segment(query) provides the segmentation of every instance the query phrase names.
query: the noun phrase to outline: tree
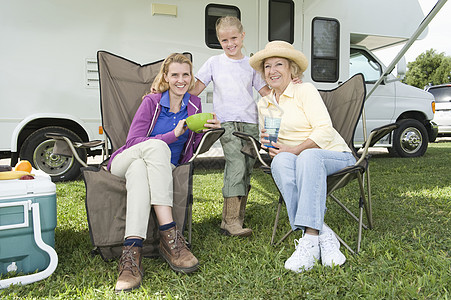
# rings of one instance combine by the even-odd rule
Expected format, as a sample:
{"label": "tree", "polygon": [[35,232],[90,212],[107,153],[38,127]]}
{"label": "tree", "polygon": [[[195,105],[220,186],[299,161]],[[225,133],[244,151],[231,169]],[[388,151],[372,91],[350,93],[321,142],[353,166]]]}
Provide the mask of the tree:
{"label": "tree", "polygon": [[430,49],[418,56],[416,60],[407,64],[408,70],[404,79],[403,82],[409,85],[423,89],[427,84],[436,85],[451,82],[451,57],[447,56],[443,53],[436,53],[436,50]]}

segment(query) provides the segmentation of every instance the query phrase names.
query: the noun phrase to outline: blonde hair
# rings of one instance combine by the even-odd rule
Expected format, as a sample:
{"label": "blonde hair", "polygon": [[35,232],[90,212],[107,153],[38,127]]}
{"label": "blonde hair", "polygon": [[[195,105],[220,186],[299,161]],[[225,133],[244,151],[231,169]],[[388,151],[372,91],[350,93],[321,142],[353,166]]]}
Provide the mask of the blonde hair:
{"label": "blonde hair", "polygon": [[193,66],[189,58],[182,54],[178,53],[173,53],[167,57],[162,64],[159,72],[155,78],[151,86],[151,91],[154,91],[158,93],[163,93],[169,89],[169,83],[164,79],[164,75],[167,75],[169,70],[169,66],[173,63],[185,64],[185,63],[189,65],[190,69],[191,80],[189,86],[188,90],[192,89],[195,83],[195,79],[193,75],[192,76],[193,70]]}
{"label": "blonde hair", "polygon": [[219,36],[218,34],[219,30],[220,30],[227,27],[234,27],[238,29],[239,33],[243,33],[244,29],[242,24],[240,20],[237,17],[233,16],[224,16],[217,19],[215,27],[218,40],[219,40]]}
{"label": "blonde hair", "polygon": [[295,78],[302,78],[303,74],[299,65],[292,60],[291,59],[287,59],[289,63],[292,79]]}

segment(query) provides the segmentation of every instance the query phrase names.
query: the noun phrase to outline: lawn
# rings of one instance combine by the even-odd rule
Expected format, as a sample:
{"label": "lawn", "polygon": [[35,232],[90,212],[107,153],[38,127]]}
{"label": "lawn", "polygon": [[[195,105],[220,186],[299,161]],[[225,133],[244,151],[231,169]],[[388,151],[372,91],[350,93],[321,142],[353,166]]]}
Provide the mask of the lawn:
{"label": "lawn", "polygon": [[[220,235],[219,230],[222,208],[221,190],[222,184],[222,169],[196,169],[194,181],[193,232],[193,252],[200,260],[200,270],[190,275],[175,274],[161,259],[143,259],[145,274],[142,288],[126,295],[115,295],[113,290],[117,275],[117,261],[105,262],[98,256],[90,256],[91,244],[88,230],[84,201],[85,193],[83,181],[57,184],[58,223],[55,233],[55,247],[59,257],[59,265],[51,277],[37,283],[0,290],[0,298],[9,299],[259,299],[331,299],[339,298],[392,299],[449,299],[451,283],[451,227],[450,223],[451,211],[451,142],[432,143],[424,157],[411,159],[392,158],[385,154],[374,155],[370,163],[373,203],[374,230],[363,231],[362,250],[357,256],[345,251],[347,262],[343,267],[326,268],[319,264],[308,272],[297,274],[284,269],[284,262],[294,250],[293,238],[300,238],[300,233],[293,234],[279,246],[275,247],[269,244],[278,196],[270,177],[257,168],[254,173],[245,223],[254,230],[254,235],[249,238],[234,238]],[[334,202],[329,201],[326,222],[354,247],[357,227]],[[353,183],[339,194],[357,211],[357,185]],[[283,208],[279,235],[288,229],[286,212]]]}

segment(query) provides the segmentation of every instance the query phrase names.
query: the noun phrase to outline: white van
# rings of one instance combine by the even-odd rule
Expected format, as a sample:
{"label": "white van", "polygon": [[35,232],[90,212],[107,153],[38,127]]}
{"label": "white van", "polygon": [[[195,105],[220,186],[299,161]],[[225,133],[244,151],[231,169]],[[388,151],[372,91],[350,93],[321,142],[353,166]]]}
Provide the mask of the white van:
{"label": "white van", "polygon": [[[3,3],[0,20],[0,34],[2,41],[0,60],[0,158],[11,157],[12,166],[19,158],[29,160],[36,167],[50,174],[55,181],[73,179],[79,175],[79,164],[75,159],[52,154],[53,142],[44,136],[49,132],[58,132],[80,141],[102,139],[96,54],[98,50],[105,50],[142,64],[162,59],[172,52],[191,52],[196,70],[211,56],[222,52],[215,36],[214,23],[219,16],[230,14],[240,17],[246,31],[245,54],[250,56],[271,40],[286,40],[307,55],[310,63],[303,80],[314,83],[320,89],[331,89],[348,79],[354,72],[363,72],[367,78],[368,90],[385,67],[371,51],[405,42],[417,28],[424,16],[417,1],[407,0],[369,2],[357,0],[225,0],[216,2],[209,0],[126,1],[120,0],[37,1],[16,0]],[[421,156],[426,150],[428,141],[435,139],[435,129],[430,122],[433,117],[433,97],[424,91],[402,84],[390,75],[365,104],[369,131],[381,125],[402,120],[400,128],[382,141],[381,146],[390,148],[399,156]],[[212,110],[212,85],[201,94],[204,111]],[[101,150],[80,150],[80,157],[99,154]],[[356,146],[363,141],[362,129],[356,131]]]}
{"label": "white van", "polygon": [[[406,157],[413,157],[422,156],[426,151],[428,146],[428,142],[433,142],[437,135],[438,129],[436,124],[431,121],[434,116],[435,108],[434,98],[429,95],[422,90],[402,83],[391,73],[369,98],[365,104],[366,124],[370,130],[378,127],[384,124],[395,122],[399,122],[399,128],[391,134],[386,136],[380,140],[376,146],[388,148],[391,154],[395,156]],[[367,86],[367,91],[371,90],[373,86],[386,68],[380,60],[371,52],[366,48],[352,45],[350,57],[350,75],[360,73],[364,74]],[[357,147],[363,143],[364,139],[363,134],[362,123],[359,123],[355,133],[355,146]],[[401,73],[400,77],[406,73],[402,62],[398,67],[398,73]]]}
{"label": "white van", "polygon": [[432,121],[437,124],[438,128],[438,136],[451,136],[451,82],[446,84],[436,85],[429,85],[425,87],[425,91],[429,92],[434,96],[436,104],[436,113]]}

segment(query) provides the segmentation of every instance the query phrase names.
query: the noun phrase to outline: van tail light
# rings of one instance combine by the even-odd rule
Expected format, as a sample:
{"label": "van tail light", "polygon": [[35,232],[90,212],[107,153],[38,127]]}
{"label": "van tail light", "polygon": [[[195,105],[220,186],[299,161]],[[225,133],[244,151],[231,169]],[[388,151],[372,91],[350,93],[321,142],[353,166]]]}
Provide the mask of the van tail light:
{"label": "van tail light", "polygon": [[[99,126],[99,134],[103,134],[103,127],[101,126]],[[433,109],[435,113],[435,104],[433,104],[434,109]]]}
{"label": "van tail light", "polygon": [[435,114],[436,109],[435,108],[435,101],[433,101],[432,104],[431,103],[433,113]]}

